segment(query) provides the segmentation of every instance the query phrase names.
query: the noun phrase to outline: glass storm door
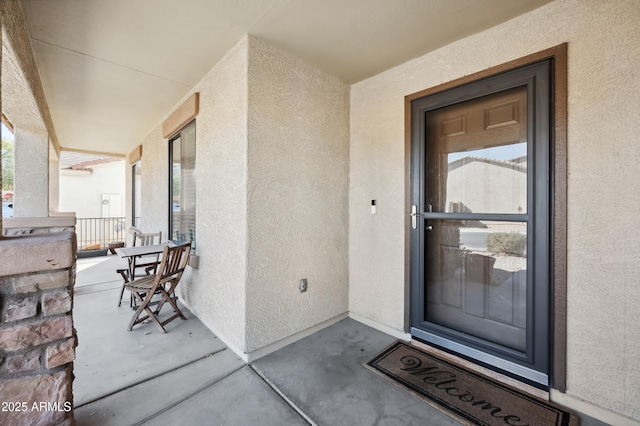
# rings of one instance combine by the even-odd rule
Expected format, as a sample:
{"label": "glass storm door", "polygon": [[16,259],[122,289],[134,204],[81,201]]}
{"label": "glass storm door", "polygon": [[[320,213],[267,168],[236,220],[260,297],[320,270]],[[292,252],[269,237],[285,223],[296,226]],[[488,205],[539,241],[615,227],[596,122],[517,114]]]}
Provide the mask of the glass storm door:
{"label": "glass storm door", "polygon": [[549,149],[549,63],[543,62],[412,101],[411,297],[411,332],[414,337],[544,387],[548,385],[549,317],[550,206]]}

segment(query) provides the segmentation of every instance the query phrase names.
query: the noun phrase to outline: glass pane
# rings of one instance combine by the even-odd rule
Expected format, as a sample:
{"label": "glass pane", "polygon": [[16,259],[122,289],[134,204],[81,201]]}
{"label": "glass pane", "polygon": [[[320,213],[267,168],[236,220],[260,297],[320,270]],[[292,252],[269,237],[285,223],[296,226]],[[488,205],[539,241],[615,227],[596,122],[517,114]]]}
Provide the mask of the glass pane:
{"label": "glass pane", "polygon": [[427,114],[428,131],[426,148],[427,184],[427,200],[435,212],[525,214],[527,210],[527,169],[526,90],[522,87],[433,111]]}
{"label": "glass pane", "polygon": [[196,155],[196,134],[195,121],[184,129],[181,135],[183,139],[182,143],[181,162],[181,195],[180,200],[181,208],[180,239],[184,241],[191,241],[195,249],[196,234],[195,236],[196,224],[196,216],[195,212],[196,204],[196,179],[195,175]]}
{"label": "glass pane", "polygon": [[527,240],[526,222],[465,221],[449,220],[432,220],[427,223],[434,228],[427,233],[425,260],[431,267],[426,270],[426,320],[430,322],[522,352],[526,350],[527,272],[526,244]]}
{"label": "glass pane", "polygon": [[1,149],[1,154],[2,162],[1,166],[2,172],[2,186],[1,190],[2,200],[2,217],[12,217],[14,209],[14,173],[15,153],[14,136],[10,129],[2,122],[2,128],[1,132],[2,136]]}
{"label": "glass pane", "polygon": [[181,170],[181,136],[172,141],[172,148],[171,146],[172,154],[172,197],[171,201],[172,223],[172,232],[171,239],[176,240],[181,240],[179,237],[180,232],[181,212],[181,179],[182,175]]}
{"label": "glass pane", "polygon": [[133,225],[139,228],[141,227],[141,221],[140,214],[141,216],[142,190],[142,171],[141,162],[139,161],[132,167],[133,191]]}
{"label": "glass pane", "polygon": [[171,239],[175,241],[191,241],[194,248],[196,239],[196,186],[195,166],[196,162],[196,129],[194,121],[182,130],[177,138],[171,141],[172,159],[172,195],[171,206],[172,220]]}

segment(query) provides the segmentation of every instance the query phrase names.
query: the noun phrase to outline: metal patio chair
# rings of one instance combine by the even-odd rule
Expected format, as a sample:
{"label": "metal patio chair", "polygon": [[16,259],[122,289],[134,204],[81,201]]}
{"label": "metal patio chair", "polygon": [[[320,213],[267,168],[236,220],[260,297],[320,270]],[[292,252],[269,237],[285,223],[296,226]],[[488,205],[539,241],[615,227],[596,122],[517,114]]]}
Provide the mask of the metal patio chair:
{"label": "metal patio chair", "polygon": [[[142,277],[126,284],[125,288],[130,291],[139,304],[128,326],[130,332],[134,326],[150,318],[165,334],[164,325],[177,318],[186,319],[174,300],[174,293],[186,267],[191,249],[191,242],[171,247],[165,247],[163,253],[161,262],[155,274]],[[167,302],[174,309],[174,315],[161,322],[158,318],[160,311]],[[153,302],[155,309],[151,308],[151,301],[155,294],[159,294],[161,298],[157,303]],[[141,317],[144,311],[148,314]]]}

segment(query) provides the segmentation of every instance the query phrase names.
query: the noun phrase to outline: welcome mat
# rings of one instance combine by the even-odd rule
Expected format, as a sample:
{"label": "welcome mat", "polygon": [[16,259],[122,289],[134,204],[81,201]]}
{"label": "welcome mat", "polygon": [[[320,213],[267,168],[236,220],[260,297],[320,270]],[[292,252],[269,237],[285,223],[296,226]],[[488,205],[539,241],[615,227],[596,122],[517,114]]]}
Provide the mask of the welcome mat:
{"label": "welcome mat", "polygon": [[470,425],[531,426],[541,425],[572,426],[579,426],[579,419],[575,414],[556,405],[517,391],[511,388],[433,356],[403,342],[397,342],[367,363],[367,367],[387,379],[402,385],[419,398],[436,408],[444,408],[460,421]]}

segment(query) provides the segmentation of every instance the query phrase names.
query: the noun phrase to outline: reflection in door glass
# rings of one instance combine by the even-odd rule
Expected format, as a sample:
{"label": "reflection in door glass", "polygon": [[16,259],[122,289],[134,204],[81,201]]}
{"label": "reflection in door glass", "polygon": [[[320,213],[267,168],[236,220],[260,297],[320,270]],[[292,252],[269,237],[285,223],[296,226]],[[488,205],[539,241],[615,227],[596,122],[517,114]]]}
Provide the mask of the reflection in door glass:
{"label": "reflection in door glass", "polygon": [[451,220],[433,220],[428,222],[432,227],[426,247],[426,259],[433,267],[427,272],[426,317],[427,321],[523,352],[526,346],[527,278],[526,240],[526,222],[465,221]]}
{"label": "reflection in door glass", "polygon": [[427,201],[435,212],[460,213],[527,214],[527,112],[526,99],[526,89],[520,87],[495,94],[439,109],[427,113],[426,175]]}
{"label": "reflection in door glass", "polygon": [[132,224],[136,227],[141,228],[141,218],[142,188],[142,167],[140,159],[132,167]]}
{"label": "reflection in door glass", "polygon": [[445,212],[456,213],[493,213],[526,214],[527,157],[526,153],[527,143],[518,143],[499,147],[447,154],[448,173],[446,180],[446,187]]}

